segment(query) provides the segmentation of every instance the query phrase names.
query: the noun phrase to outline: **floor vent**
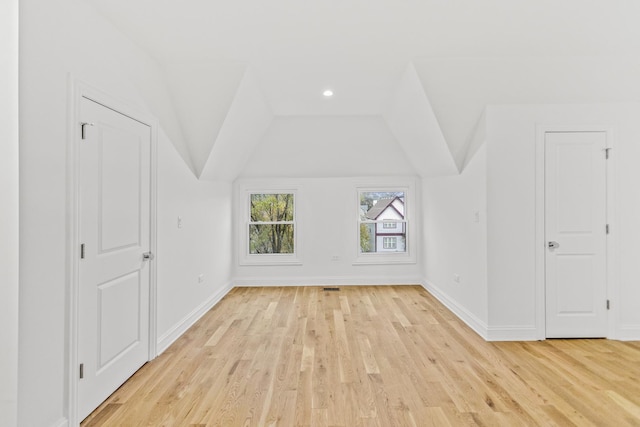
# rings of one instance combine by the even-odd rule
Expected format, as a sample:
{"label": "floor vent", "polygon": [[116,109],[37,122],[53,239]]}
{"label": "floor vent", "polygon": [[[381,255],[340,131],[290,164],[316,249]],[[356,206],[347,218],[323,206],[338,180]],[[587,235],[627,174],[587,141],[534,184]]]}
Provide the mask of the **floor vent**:
{"label": "floor vent", "polygon": [[338,287],[324,287],[323,290],[326,291],[340,291],[340,288]]}

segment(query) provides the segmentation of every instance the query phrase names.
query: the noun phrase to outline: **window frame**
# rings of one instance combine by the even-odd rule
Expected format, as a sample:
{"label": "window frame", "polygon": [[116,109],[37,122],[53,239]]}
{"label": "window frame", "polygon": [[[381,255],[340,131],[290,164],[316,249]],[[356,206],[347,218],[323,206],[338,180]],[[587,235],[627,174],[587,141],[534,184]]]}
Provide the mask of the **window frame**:
{"label": "window frame", "polygon": [[[240,216],[239,220],[241,241],[239,243],[239,265],[301,265],[301,243],[300,222],[298,213],[299,199],[298,188],[282,187],[265,188],[259,187],[248,186],[241,189],[240,194],[239,208]],[[251,225],[268,225],[271,224],[293,224],[293,253],[273,254],[254,254],[250,253],[250,229]],[[251,196],[257,194],[293,194],[293,221],[279,221],[257,222],[251,221]]]}
{"label": "window frame", "polygon": [[[385,185],[372,185],[368,182],[367,185],[356,186],[355,211],[355,259],[352,265],[389,264],[416,264],[416,254],[415,245],[419,237],[417,233],[415,221],[415,212],[414,207],[417,202],[415,188],[415,183],[412,181],[403,180],[399,185],[392,185],[393,183],[386,182]],[[376,252],[361,252],[360,241],[360,225],[364,223],[386,223],[383,220],[379,221],[372,221],[362,222],[360,215],[360,202],[362,193],[366,193],[370,192],[400,192],[404,193],[404,220],[387,220],[386,222],[399,223],[403,224],[405,239],[405,252],[384,251]]]}

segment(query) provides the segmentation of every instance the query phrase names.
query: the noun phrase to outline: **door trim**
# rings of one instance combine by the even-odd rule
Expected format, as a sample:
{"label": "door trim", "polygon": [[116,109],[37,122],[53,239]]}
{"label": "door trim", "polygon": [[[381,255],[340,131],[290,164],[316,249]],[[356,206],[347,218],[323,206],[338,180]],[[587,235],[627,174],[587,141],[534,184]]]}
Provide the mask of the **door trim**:
{"label": "door trim", "polygon": [[607,181],[606,186],[606,208],[607,222],[611,228],[611,232],[607,238],[606,274],[607,280],[607,297],[611,302],[611,308],[608,312],[607,339],[615,338],[618,324],[618,314],[619,288],[617,278],[616,234],[619,222],[615,213],[616,153],[614,146],[614,128],[610,125],[552,125],[536,124],[535,161],[535,296],[536,334],[539,340],[546,340],[545,281],[545,261],[546,253],[545,224],[545,137],[546,133],[575,132],[605,132],[607,148],[612,148],[607,165],[606,177]]}
{"label": "door trim", "polygon": [[[78,420],[78,338],[79,248],[79,192],[78,143],[80,136],[80,107],[82,99],[86,98],[149,126],[151,134],[150,197],[150,251],[156,254],[157,244],[157,137],[158,121],[151,115],[139,110],[128,102],[120,100],[97,88],[68,75],[67,128],[67,164],[66,168],[67,194],[66,248],[67,254],[67,272],[66,349],[66,387],[67,417],[69,426],[78,426],[82,420]],[[157,262],[151,262],[149,266],[150,270],[149,297],[149,337],[148,360],[154,359],[157,355]]]}

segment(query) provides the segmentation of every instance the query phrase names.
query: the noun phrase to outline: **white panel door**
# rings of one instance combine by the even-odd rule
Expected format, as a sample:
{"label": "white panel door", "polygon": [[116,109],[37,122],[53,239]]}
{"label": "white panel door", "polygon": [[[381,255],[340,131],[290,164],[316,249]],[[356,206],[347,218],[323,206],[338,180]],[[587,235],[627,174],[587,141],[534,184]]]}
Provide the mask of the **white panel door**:
{"label": "white panel door", "polygon": [[80,262],[78,337],[78,358],[83,367],[83,375],[78,384],[78,404],[79,418],[83,419],[89,414],[148,360],[149,338],[149,262],[143,259],[143,254],[150,250],[150,166],[151,132],[148,126],[84,97],[80,109],[81,121],[93,124],[84,126],[84,139],[79,141],[80,222],[80,241],[85,247]]}
{"label": "white panel door", "polygon": [[602,132],[550,132],[545,135],[545,222],[546,245],[546,337],[553,338],[605,337],[607,333],[606,232],[606,134]]}

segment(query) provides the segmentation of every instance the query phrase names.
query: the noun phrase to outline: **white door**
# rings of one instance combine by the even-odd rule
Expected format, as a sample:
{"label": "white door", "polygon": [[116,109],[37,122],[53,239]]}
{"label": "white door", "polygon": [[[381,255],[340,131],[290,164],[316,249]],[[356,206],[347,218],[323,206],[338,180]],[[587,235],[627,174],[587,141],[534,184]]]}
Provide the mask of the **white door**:
{"label": "white door", "polygon": [[545,223],[546,245],[546,336],[550,338],[605,337],[607,333],[606,234],[606,132],[550,132],[545,134]]}
{"label": "white door", "polygon": [[149,320],[149,262],[143,259],[143,254],[149,251],[150,241],[150,166],[151,132],[148,126],[88,99],[82,98],[80,109],[81,122],[86,122],[79,144],[80,222],[80,241],[84,247],[80,262],[79,278],[78,359],[82,366],[82,376],[78,384],[78,415],[81,420],[88,415],[148,360]]}

